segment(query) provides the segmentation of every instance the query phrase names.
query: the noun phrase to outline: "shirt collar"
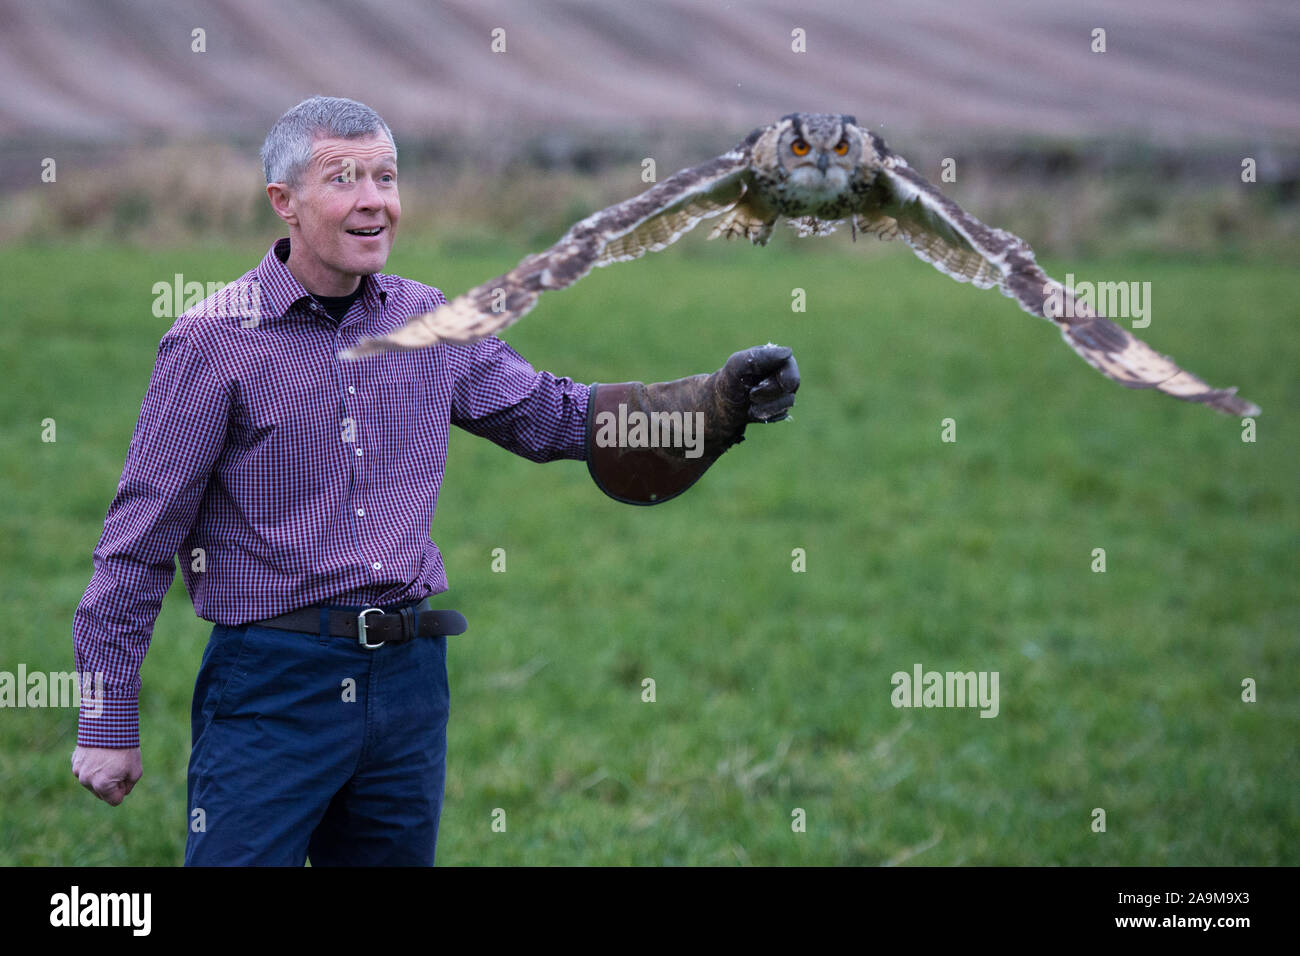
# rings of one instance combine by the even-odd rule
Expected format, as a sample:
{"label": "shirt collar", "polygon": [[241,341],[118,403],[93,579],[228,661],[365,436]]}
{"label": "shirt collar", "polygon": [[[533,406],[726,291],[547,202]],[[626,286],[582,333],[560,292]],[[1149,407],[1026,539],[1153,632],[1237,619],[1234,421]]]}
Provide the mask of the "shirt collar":
{"label": "shirt collar", "polygon": [[[290,249],[290,237],[283,237],[274,242],[256,270],[263,314],[279,318],[284,316],[297,304],[305,299],[310,303],[311,295],[287,267],[286,263]],[[376,310],[385,304],[393,277],[382,274],[361,276],[365,289],[361,299],[368,310]]]}

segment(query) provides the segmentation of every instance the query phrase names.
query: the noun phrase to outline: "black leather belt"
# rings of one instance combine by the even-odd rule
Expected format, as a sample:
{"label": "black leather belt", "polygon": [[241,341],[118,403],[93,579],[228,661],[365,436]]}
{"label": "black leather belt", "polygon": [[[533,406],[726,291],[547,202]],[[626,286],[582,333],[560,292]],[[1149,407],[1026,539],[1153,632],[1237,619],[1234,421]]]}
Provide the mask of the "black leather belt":
{"label": "black leather belt", "polygon": [[[362,648],[375,649],[387,643],[403,643],[418,637],[449,636],[464,633],[467,629],[467,621],[458,611],[447,609],[428,609],[425,600],[416,604],[394,607],[391,611],[381,607],[368,607],[359,611],[328,609],[329,635],[354,638]],[[323,605],[314,605],[266,620],[251,622],[254,626],[310,633],[320,633]]]}

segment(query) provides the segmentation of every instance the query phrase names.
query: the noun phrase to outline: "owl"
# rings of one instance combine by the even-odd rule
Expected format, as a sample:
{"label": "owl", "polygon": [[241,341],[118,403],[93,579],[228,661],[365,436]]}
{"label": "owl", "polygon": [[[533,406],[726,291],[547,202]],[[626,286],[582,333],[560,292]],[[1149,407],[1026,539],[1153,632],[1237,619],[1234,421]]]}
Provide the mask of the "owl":
{"label": "owl", "polygon": [[1260,408],[1236,395],[1236,388],[1214,389],[1100,314],[1093,304],[1045,274],[1027,244],[1011,233],[985,225],[959,207],[888,148],[882,139],[849,115],[795,113],[755,130],[727,153],[678,172],[639,195],[582,219],[548,250],[526,257],[519,265],[384,336],[366,339],[341,356],[354,359],[378,351],[426,347],[441,342],[466,344],[506,328],[530,311],[543,291],[569,287],[595,267],[632,259],[668,246],[704,219],[717,219],[708,238],[744,239],[765,246],[778,220],[784,218],[802,235],[826,235],[847,222],[855,240],[860,232],[886,240],[901,238],[921,258],[952,278],[982,288],[996,287],[1025,311],[1054,323],[1067,343],[1100,373],[1132,389],[1152,389],[1237,416],[1256,416]]}

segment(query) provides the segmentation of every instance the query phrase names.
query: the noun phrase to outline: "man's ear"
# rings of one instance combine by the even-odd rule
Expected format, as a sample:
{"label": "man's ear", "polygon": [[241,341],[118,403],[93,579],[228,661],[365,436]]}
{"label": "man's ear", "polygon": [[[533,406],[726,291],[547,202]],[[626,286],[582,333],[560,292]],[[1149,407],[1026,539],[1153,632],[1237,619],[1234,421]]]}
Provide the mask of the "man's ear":
{"label": "man's ear", "polygon": [[292,207],[292,198],[291,187],[284,183],[268,183],[266,189],[273,211],[287,224],[293,226],[298,225],[298,217]]}

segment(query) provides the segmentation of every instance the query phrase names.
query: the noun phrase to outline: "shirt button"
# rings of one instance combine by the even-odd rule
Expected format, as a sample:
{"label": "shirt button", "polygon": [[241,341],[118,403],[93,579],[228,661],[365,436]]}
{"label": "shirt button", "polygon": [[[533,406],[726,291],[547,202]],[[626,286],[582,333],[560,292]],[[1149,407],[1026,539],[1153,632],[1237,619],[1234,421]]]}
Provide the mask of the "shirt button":
{"label": "shirt button", "polygon": [[348,386],[347,390],[349,394],[355,394],[355,388],[352,386]]}
{"label": "shirt button", "polygon": [[357,516],[361,516],[363,517],[365,513],[363,508],[358,508],[356,512]]}
{"label": "shirt button", "polygon": [[382,565],[376,561],[372,566],[373,570],[377,571],[382,570]]}
{"label": "shirt button", "polygon": [[362,449],[359,447],[357,448],[356,449],[356,455],[360,457],[363,453]]}

